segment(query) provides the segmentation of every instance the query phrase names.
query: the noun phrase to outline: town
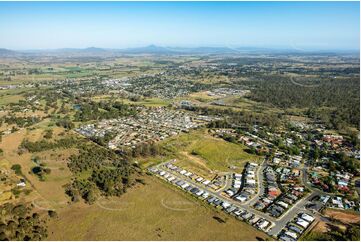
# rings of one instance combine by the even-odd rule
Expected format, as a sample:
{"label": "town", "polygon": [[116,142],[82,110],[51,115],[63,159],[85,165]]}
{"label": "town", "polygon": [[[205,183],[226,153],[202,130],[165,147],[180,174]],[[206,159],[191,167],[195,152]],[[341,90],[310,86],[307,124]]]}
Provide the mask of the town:
{"label": "town", "polygon": [[[185,52],[169,52],[166,48],[150,46],[137,52],[98,50],[93,53],[94,49],[55,53],[51,52],[0,54],[0,206],[6,217],[1,222],[0,238],[12,240],[20,239],[82,240],[96,239],[113,240],[277,240],[293,241],[316,240],[359,240],[360,151],[359,146],[359,56],[348,53],[332,54],[310,53],[306,55],[284,52],[242,52],[214,49],[210,52],[190,49]],[[31,239],[22,233],[31,226]],[[18,227],[13,231],[11,221],[15,221]],[[153,53],[155,48],[165,52]]]}
{"label": "town", "polygon": [[[273,156],[267,158],[259,164],[249,161],[241,174],[231,173],[224,175],[226,180],[221,188],[216,179],[208,180],[191,171],[173,165],[174,161],[168,161],[148,169],[151,173],[202,200],[210,205],[254,226],[275,238],[288,241],[296,240],[312,228],[317,220],[322,218],[321,210],[328,207],[342,209],[354,209],[358,201],[350,201],[339,196],[328,193],[326,189],[322,189],[308,171],[311,170],[305,160],[301,154],[286,157],[284,152],[276,149]],[[250,147],[261,149],[268,146],[270,142],[255,138],[257,136],[249,134],[238,135],[238,141]],[[338,185],[339,192],[350,191],[349,182],[352,175],[347,172],[337,172],[334,177],[334,184],[339,184],[340,179],[342,186]],[[214,133],[218,136],[231,135],[237,136],[234,131],[227,129],[216,129]],[[323,139],[331,142],[333,136],[325,135]],[[358,151],[354,151],[351,155],[358,157]],[[338,135],[336,139],[342,139]],[[274,136],[269,133],[269,137]]]}
{"label": "town", "polygon": [[192,129],[203,126],[208,122],[214,120],[214,118],[200,115],[192,115],[191,113],[187,113],[183,111],[175,111],[159,107],[161,108],[140,108],[136,116],[123,118],[114,120],[105,120],[95,124],[89,124],[76,129],[79,133],[88,137],[103,137],[107,134],[116,134],[114,138],[109,141],[108,146],[111,149],[118,149],[125,146],[133,148],[139,143],[150,142],[157,142],[171,136],[177,135],[181,132],[187,132]]}

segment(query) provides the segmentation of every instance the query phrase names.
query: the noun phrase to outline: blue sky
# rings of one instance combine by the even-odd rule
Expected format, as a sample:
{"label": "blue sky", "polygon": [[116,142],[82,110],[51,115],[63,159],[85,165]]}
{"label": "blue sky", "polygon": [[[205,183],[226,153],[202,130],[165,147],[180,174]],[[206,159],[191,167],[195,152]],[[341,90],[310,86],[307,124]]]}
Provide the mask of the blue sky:
{"label": "blue sky", "polygon": [[143,46],[153,44],[165,46],[192,47],[203,46],[254,47],[277,48],[312,49],[359,49],[360,24],[359,7],[359,2],[0,2],[0,48],[21,49],[80,48],[92,46],[107,48],[122,48]]}

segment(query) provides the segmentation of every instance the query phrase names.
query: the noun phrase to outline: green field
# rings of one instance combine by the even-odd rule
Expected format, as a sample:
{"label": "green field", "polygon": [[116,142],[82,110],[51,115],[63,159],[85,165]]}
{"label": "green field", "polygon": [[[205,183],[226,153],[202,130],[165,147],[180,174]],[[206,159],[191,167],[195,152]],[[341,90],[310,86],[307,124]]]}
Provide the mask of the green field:
{"label": "green field", "polygon": [[263,157],[251,154],[246,152],[246,147],[240,144],[236,144],[225,141],[222,139],[212,137],[205,128],[200,130],[193,131],[173,137],[165,141],[161,142],[161,146],[168,152],[163,156],[153,157],[139,160],[143,167],[145,167],[166,161],[172,159],[176,159],[179,166],[188,169],[206,177],[213,176],[209,173],[218,172],[227,172],[231,170],[241,172],[244,166],[248,161],[259,162]]}
{"label": "green field", "polygon": [[208,167],[213,170],[226,171],[230,165],[240,167],[244,166],[245,162],[250,161],[258,161],[259,157],[245,152],[246,147],[242,145],[238,144],[231,143],[220,139],[214,139],[216,138],[206,136],[206,137],[198,139],[191,144],[187,149],[193,155],[199,156],[205,160]]}
{"label": "green field", "polygon": [[23,96],[19,95],[6,95],[1,97],[0,98],[0,106],[2,105],[6,105],[12,103],[17,103],[19,101],[24,99]]}

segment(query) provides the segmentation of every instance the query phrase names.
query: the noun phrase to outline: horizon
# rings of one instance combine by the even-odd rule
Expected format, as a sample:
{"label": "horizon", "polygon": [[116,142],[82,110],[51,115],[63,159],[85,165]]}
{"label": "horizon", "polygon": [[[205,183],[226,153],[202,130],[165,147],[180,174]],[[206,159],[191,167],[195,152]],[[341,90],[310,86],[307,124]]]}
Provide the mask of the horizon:
{"label": "horizon", "polygon": [[359,2],[0,2],[0,31],[1,35],[0,44],[1,48],[20,51],[37,50],[72,49],[82,49],[92,47],[107,49],[120,49],[137,48],[152,45],[173,48],[195,48],[199,47],[228,48],[241,48],[288,49],[303,51],[360,51],[359,24]]}
{"label": "horizon", "polygon": [[288,51],[316,53],[319,52],[344,52],[349,53],[360,52],[360,49],[340,49],[336,48],[330,49],[319,49],[315,48],[307,49],[298,49],[290,47],[269,47],[247,46],[237,46],[233,47],[221,46],[195,46],[191,47],[187,46],[166,46],[151,44],[135,47],[114,48],[110,48],[99,46],[75,47],[44,48],[24,49],[14,49],[4,48],[0,45],[0,49],[18,52],[21,53],[30,52],[63,51],[61,50],[68,51],[74,50],[75,51],[79,50],[96,49],[112,52],[110,51],[119,51],[136,50],[144,48],[154,47],[158,48],[169,49],[174,52],[178,51],[181,52],[187,50],[191,50],[199,48],[222,49],[222,48],[237,51],[247,50],[254,51],[261,50],[268,51],[281,51],[288,52]]}

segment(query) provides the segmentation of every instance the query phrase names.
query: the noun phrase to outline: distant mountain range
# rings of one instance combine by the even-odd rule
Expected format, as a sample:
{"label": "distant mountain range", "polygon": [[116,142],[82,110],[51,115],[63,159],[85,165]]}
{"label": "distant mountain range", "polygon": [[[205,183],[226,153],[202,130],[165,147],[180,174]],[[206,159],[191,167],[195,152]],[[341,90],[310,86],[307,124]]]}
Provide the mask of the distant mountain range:
{"label": "distant mountain range", "polygon": [[[165,47],[153,45],[142,47],[137,48],[117,49],[110,49],[94,47],[82,48],[65,48],[45,50],[30,50],[18,51],[0,48],[0,56],[5,57],[21,56],[44,55],[63,55],[70,56],[74,55],[93,56],[112,56],[128,54],[156,54],[161,55],[184,54],[226,54],[249,53],[260,53],[268,54],[273,53],[277,54],[294,53],[311,53],[334,54],[338,52],[334,51],[303,51],[291,49],[275,49],[267,48],[245,47],[238,48],[218,47],[201,47],[191,48],[169,47]],[[345,53],[355,53],[355,51],[348,51]]]}
{"label": "distant mountain range", "polygon": [[18,52],[15,51],[3,48],[0,48],[0,56],[2,56],[6,55],[4,56],[9,55],[14,55]]}

